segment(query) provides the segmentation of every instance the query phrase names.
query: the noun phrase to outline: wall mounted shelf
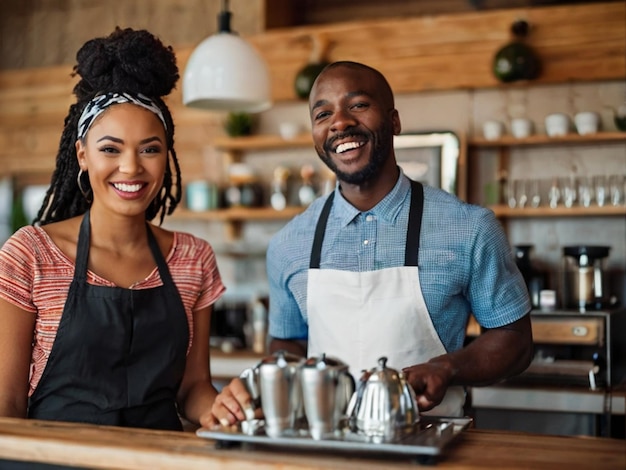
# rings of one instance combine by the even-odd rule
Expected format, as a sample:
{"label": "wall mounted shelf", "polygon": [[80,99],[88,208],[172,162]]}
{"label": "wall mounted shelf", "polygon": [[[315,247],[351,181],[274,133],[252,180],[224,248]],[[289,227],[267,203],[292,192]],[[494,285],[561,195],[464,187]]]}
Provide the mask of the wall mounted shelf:
{"label": "wall mounted shelf", "polygon": [[239,238],[241,231],[243,222],[260,221],[285,220],[290,219],[304,211],[305,207],[299,207],[291,206],[279,211],[269,207],[260,207],[256,208],[236,207],[224,209],[218,209],[200,212],[183,209],[177,210],[171,217],[175,220],[191,220],[210,221],[225,222],[227,225],[227,236],[230,241]]}
{"label": "wall mounted shelf", "polygon": [[596,216],[626,216],[626,205],[614,206],[610,205],[604,206],[598,206],[582,207],[578,206],[567,208],[569,207],[560,206],[553,208],[545,207],[511,208],[505,205],[488,206],[494,213],[496,217],[517,218],[554,217],[573,217]]}
{"label": "wall mounted shelf", "polygon": [[221,151],[238,152],[258,150],[269,150],[283,148],[306,147],[310,147],[314,144],[310,133],[305,133],[299,135],[292,139],[285,139],[278,135],[255,135],[239,137],[222,137],[216,138],[213,142],[213,146]]}
{"label": "wall mounted shelf", "polygon": [[490,148],[509,147],[536,146],[542,146],[572,144],[590,144],[620,142],[626,142],[626,132],[601,132],[594,134],[580,135],[572,133],[564,136],[554,137],[550,137],[544,134],[533,135],[526,138],[517,138],[507,135],[497,140],[489,140],[478,137],[471,138],[468,143],[470,147]]}

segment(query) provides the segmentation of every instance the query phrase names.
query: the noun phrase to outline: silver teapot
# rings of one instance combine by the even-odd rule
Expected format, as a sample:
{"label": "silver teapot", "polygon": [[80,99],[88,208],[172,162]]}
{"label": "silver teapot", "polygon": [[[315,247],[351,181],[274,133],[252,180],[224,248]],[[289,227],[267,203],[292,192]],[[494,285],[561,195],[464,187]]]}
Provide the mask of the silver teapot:
{"label": "silver teapot", "polygon": [[386,366],[387,358],[382,356],[378,361],[378,365],[368,371],[364,371],[359,383],[357,390],[353,395],[347,410],[349,421],[350,430],[375,442],[384,442],[398,440],[402,435],[412,432],[419,422],[419,411],[415,394],[402,373]]}
{"label": "silver teapot", "polygon": [[309,357],[301,367],[300,379],[302,388],[305,412],[311,437],[316,440],[331,437],[335,433],[340,431],[344,420],[347,407],[355,389],[355,384],[346,364],[339,359],[327,356],[323,353],[318,357]]}
{"label": "silver teapot", "polygon": [[[270,437],[278,437],[292,433],[300,427],[300,422],[304,417],[304,410],[302,400],[302,392],[299,375],[300,369],[305,359],[281,350],[261,360],[254,368],[244,370],[240,376],[252,398],[255,405],[262,408],[264,416],[266,434]],[[247,420],[253,421],[254,412],[246,409]]]}

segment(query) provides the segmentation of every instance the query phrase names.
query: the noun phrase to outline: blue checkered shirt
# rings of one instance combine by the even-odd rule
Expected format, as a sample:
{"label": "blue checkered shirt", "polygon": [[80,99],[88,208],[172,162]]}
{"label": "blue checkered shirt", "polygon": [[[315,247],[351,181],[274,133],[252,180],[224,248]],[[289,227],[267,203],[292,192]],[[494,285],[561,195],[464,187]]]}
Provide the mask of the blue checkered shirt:
{"label": "blue checkered shirt", "polygon": [[[490,210],[463,202],[441,189],[424,186],[424,202],[418,264],[419,278],[424,299],[435,328],[446,350],[450,352],[463,347],[466,324],[471,311],[482,327],[495,328],[514,322],[530,311],[531,306],[526,286],[515,262],[510,245],[500,224]],[[371,210],[361,213],[343,198],[338,188],[328,220],[321,256],[321,269],[333,269],[357,272],[375,270],[404,265],[406,236],[410,203],[410,181],[402,173],[393,190]],[[306,339],[308,334],[307,317],[307,283],[309,264],[315,228],[326,197],[316,199],[307,210],[293,219],[271,239],[267,254],[267,269],[270,299],[269,333],[273,338],[290,339]]]}

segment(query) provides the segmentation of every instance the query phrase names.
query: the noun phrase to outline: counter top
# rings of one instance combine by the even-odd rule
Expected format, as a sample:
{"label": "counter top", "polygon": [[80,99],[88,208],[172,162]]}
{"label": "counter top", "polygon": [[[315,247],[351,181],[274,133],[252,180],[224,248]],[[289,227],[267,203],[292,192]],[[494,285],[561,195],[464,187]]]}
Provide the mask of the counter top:
{"label": "counter top", "polygon": [[[379,457],[366,459],[353,454],[322,454],[284,449],[242,448],[217,449],[214,441],[201,438],[190,432],[183,433],[8,418],[0,418],[0,459],[21,460],[110,469],[180,469],[188,470],[213,468],[245,470],[262,470],[266,469],[297,470],[329,469],[340,470],[406,469],[417,469],[416,463],[405,457]],[[463,432],[436,463],[436,468],[447,469],[528,469],[581,469],[600,468],[607,470],[626,468],[626,441],[617,439],[584,437],[563,437],[470,429]]]}

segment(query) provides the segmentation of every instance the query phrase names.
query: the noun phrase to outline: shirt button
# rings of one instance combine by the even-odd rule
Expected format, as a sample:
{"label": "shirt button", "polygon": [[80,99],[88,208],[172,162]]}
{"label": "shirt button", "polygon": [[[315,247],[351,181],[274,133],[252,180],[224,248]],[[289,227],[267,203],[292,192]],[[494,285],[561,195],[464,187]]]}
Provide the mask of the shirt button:
{"label": "shirt button", "polygon": [[369,244],[369,240],[364,240],[363,243],[364,245],[368,245]]}
{"label": "shirt button", "polygon": [[373,221],[374,220],[374,216],[372,215],[367,215],[366,217],[366,221],[369,222]]}

